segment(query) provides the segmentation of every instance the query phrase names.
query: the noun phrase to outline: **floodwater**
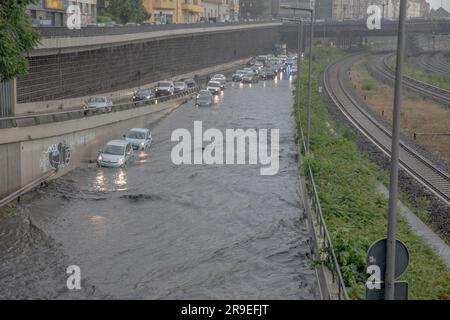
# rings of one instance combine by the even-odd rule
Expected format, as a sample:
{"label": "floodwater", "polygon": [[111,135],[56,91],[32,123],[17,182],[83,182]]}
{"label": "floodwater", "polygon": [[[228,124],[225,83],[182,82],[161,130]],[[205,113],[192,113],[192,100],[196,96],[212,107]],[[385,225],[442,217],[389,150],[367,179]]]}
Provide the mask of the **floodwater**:
{"label": "floodwater", "polygon": [[[294,140],[295,127],[292,117],[292,88],[289,80],[275,80],[252,85],[229,84],[211,108],[197,108],[192,100],[152,126],[153,144],[148,154],[139,153],[136,162],[123,169],[113,169],[90,167],[80,168],[28,195],[22,202],[16,215],[0,219],[0,298],[13,299],[23,298],[86,299],[319,299],[315,270],[311,270],[311,232],[299,192],[297,156]],[[172,130],[183,127],[193,133],[193,123],[197,120],[203,120],[203,129],[216,128],[223,132],[227,129],[280,128],[280,172],[273,176],[260,176],[260,165],[173,165],[171,159],[171,150],[176,143],[171,141]],[[82,290],[68,290],[66,268],[70,265],[78,265],[81,271]]]}

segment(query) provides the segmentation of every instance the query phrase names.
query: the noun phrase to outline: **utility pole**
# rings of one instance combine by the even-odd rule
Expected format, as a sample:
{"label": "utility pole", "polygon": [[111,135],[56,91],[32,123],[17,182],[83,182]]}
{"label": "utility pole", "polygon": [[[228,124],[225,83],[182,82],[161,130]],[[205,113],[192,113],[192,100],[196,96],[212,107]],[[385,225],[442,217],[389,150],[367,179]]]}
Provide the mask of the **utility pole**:
{"label": "utility pole", "polygon": [[385,283],[385,300],[394,300],[395,296],[395,269],[396,247],[396,233],[397,211],[398,176],[399,158],[400,122],[401,99],[403,74],[403,63],[405,51],[405,25],[407,6],[408,0],[400,0],[400,11],[398,35],[397,46],[396,74],[395,83],[395,88],[392,137],[391,156],[390,184],[389,199],[388,227],[387,234],[386,266]]}
{"label": "utility pole", "polygon": [[[294,16],[296,10],[302,11],[310,13],[310,45],[309,64],[308,87],[308,96],[307,119],[307,128],[306,149],[306,153],[309,153],[310,146],[311,126],[311,120],[312,98],[312,64],[313,52],[312,54],[314,35],[314,30],[315,10],[310,8],[302,8],[286,6],[279,6],[283,9],[294,10]],[[298,74],[301,70],[297,70]],[[299,74],[296,78],[299,79]],[[300,56],[297,58],[300,59]]]}

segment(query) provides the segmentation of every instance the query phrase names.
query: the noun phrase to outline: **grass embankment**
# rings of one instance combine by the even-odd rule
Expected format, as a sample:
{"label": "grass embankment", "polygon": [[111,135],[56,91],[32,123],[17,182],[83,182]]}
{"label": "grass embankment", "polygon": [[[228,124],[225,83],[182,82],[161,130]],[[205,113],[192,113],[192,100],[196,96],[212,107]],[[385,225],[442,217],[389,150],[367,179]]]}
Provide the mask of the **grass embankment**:
{"label": "grass embankment", "polygon": [[[449,109],[433,101],[427,100],[412,92],[404,90],[403,94],[401,118],[401,125],[402,133],[413,140],[414,133],[445,133],[450,131],[450,113]],[[390,86],[386,85],[372,77],[367,70],[365,65],[370,60],[362,60],[351,66],[352,84],[356,87],[356,92],[362,97],[366,96],[368,105],[371,109],[390,123],[392,123],[394,89]],[[448,136],[418,135],[416,143],[422,146],[435,156],[434,157],[450,164],[450,140]]]}
{"label": "grass embankment", "polygon": [[[435,73],[429,73],[425,71],[418,69],[413,66],[408,62],[404,66],[404,74],[410,77],[432,85],[448,90],[450,90],[450,77],[443,75]],[[395,54],[388,59],[388,63],[391,69],[395,70],[396,59]]]}
{"label": "grass embankment", "polygon": [[[342,54],[339,50],[322,48],[316,50],[314,54],[315,60],[313,70],[313,109],[311,123],[311,155],[305,156],[304,163],[311,165],[316,181],[323,210],[344,279],[349,288],[349,295],[355,299],[364,298],[364,284],[367,278],[365,270],[365,258],[368,248],[372,242],[386,235],[387,225],[387,199],[376,191],[376,181],[386,180],[386,173],[370,162],[358,149],[353,132],[346,126],[333,120],[317,89],[319,75],[330,61]],[[409,281],[411,299],[450,299],[450,270],[422,238],[412,233],[405,220],[398,216],[398,238],[404,241],[410,250],[410,264],[406,274],[400,279]],[[296,105],[295,115],[297,123],[305,127],[307,96],[307,70],[305,60],[301,75],[302,90],[300,103]]]}

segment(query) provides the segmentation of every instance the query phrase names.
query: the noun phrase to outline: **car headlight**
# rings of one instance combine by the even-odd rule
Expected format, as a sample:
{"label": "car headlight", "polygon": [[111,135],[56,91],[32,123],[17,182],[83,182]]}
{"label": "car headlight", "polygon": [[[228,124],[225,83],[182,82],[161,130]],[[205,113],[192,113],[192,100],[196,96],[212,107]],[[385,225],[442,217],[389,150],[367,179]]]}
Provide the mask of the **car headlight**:
{"label": "car headlight", "polygon": [[102,161],[102,159],[103,159],[101,155],[98,156],[98,161]]}
{"label": "car headlight", "polygon": [[119,164],[123,164],[124,163],[124,159],[122,158],[121,157],[118,161]]}
{"label": "car headlight", "polygon": [[146,144],[143,142],[141,142],[140,145],[142,147]]}

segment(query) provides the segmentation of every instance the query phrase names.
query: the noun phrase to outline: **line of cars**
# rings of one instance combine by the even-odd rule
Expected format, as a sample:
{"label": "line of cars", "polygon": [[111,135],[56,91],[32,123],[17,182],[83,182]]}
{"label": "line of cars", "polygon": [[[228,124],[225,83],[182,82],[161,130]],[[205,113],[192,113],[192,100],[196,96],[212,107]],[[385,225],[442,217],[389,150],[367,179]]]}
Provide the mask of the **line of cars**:
{"label": "line of cars", "polygon": [[[159,81],[154,88],[150,88],[146,87],[136,90],[133,94],[132,98],[133,102],[145,101],[161,97],[162,96],[168,96],[183,92],[187,90],[196,86],[196,83],[194,79],[188,78],[190,79],[183,79],[175,81]],[[107,96],[99,95],[101,96],[92,96],[85,102],[84,109],[97,112],[111,112],[114,104],[111,98]]]}
{"label": "line of cars", "polygon": [[[101,167],[111,167],[116,168],[121,167],[125,167],[135,159],[135,150],[141,150],[145,151],[150,148],[152,141],[151,130],[143,128],[132,128],[127,134],[123,135],[123,139],[112,140],[105,144],[99,151],[97,158],[97,165]],[[153,89],[149,88],[141,88],[133,93],[133,102],[143,101],[153,99],[164,96],[174,95],[195,87],[196,83],[194,79],[183,79],[176,81],[159,81]],[[113,105],[111,98],[106,96],[93,96],[86,101],[85,108],[89,110],[105,112],[111,112]]]}
{"label": "line of cars", "polygon": [[254,57],[248,62],[246,68],[241,69],[236,71],[232,76],[232,81],[236,82],[249,83],[257,83],[261,80],[274,80],[280,72],[283,72],[288,65],[292,66],[294,58],[294,56],[289,57],[285,55],[259,55],[261,56]]}
{"label": "line of cars", "polygon": [[168,96],[183,92],[187,90],[196,86],[196,83],[194,79],[188,78],[190,79],[182,79],[175,81],[158,81],[154,89],[146,88],[142,88],[133,93],[133,99],[134,102],[138,101],[149,100],[149,99],[158,98],[162,96]]}
{"label": "line of cars", "polygon": [[207,107],[212,106],[214,99],[214,95],[220,94],[226,87],[226,83],[227,79],[225,75],[221,74],[215,74],[207,83],[205,89],[199,91],[196,98],[196,105],[202,107]]}

